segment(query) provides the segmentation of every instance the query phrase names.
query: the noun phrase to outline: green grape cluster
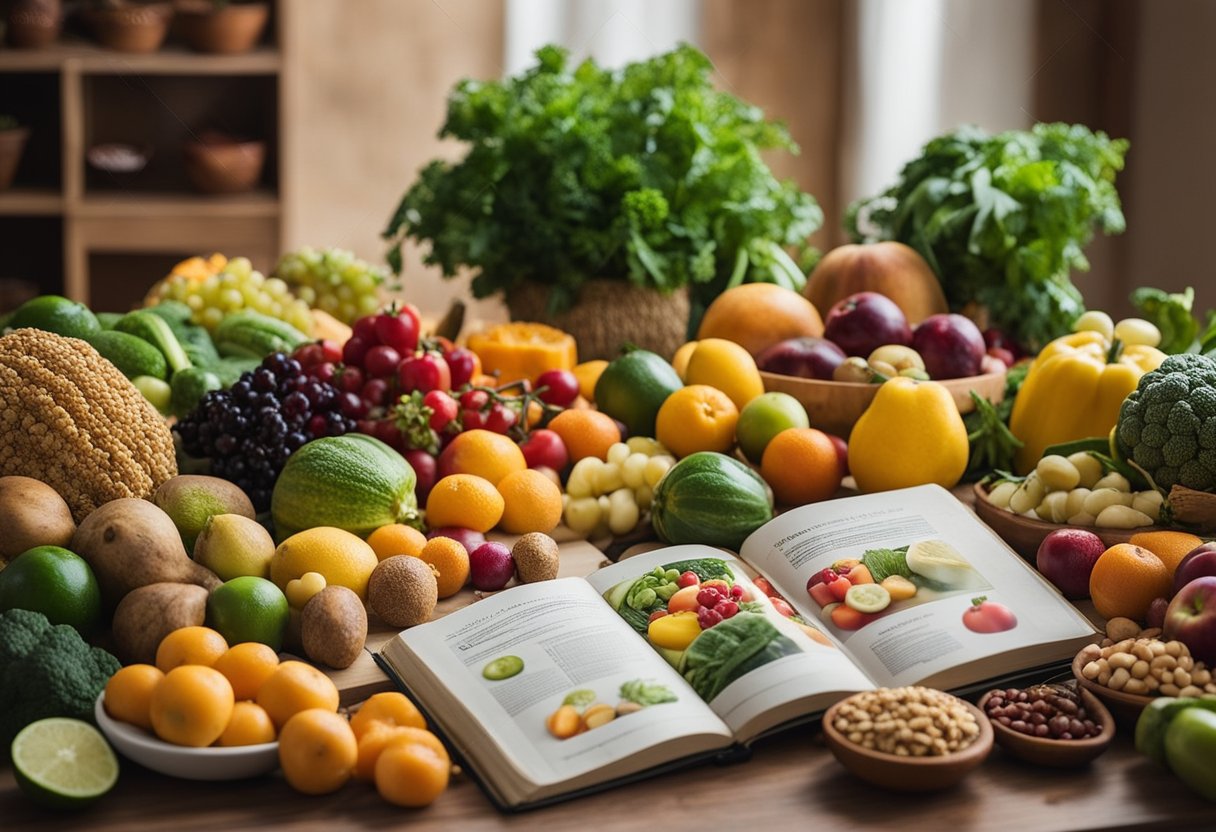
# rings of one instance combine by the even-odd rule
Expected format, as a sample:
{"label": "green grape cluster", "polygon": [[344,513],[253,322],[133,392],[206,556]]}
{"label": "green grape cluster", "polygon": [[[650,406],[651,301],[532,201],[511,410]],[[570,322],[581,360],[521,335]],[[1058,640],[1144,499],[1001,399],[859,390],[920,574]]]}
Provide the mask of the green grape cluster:
{"label": "green grape cluster", "polygon": [[162,282],[158,291],[161,300],[175,300],[185,303],[193,312],[193,321],[212,332],[226,314],[242,309],[252,309],[287,322],[306,334],[310,334],[314,328],[310,305],[294,294],[283,280],[276,277],[266,278],[261,272],[254,270],[248,258],[237,257],[228,260],[224,270],[201,281],[175,275]]}
{"label": "green grape cluster", "polygon": [[282,256],[275,270],[275,275],[285,281],[301,299],[349,324],[361,316],[377,313],[382,304],[380,289],[387,279],[387,271],[358,258],[348,250],[333,248],[318,250],[311,247],[304,247]]}

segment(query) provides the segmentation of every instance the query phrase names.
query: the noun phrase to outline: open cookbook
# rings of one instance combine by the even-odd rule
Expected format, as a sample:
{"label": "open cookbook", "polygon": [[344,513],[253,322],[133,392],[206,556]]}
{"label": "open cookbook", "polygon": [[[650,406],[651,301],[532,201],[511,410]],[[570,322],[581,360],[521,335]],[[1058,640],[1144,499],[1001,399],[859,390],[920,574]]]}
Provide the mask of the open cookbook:
{"label": "open cookbook", "polygon": [[852,691],[917,683],[955,691],[1068,661],[1096,635],[1093,626],[949,492],[933,485],[812,504],[781,514],[748,537],[737,556],[700,544],[672,546],[621,561],[583,578],[568,578],[511,588],[391,639],[377,655],[378,662],[409,693],[504,810],[538,805],[737,750],[778,726],[815,717]]}

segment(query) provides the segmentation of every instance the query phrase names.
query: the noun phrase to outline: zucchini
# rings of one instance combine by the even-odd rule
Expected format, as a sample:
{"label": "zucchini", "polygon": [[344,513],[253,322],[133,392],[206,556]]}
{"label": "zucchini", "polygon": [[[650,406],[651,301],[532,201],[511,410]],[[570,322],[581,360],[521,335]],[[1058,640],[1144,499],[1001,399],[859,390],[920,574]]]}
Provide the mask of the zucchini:
{"label": "zucchini", "polygon": [[102,356],[113,364],[130,380],[140,376],[148,376],[162,381],[168,378],[168,366],[164,355],[153,345],[134,335],[118,331],[102,330],[90,336],[87,340]]}
{"label": "zucchini", "polygon": [[125,315],[114,324],[114,331],[135,335],[160,350],[172,371],[176,373],[192,366],[192,362],[184,350],[166,321],[157,315],[145,310],[138,310]]}
{"label": "zucchini", "polygon": [[250,310],[240,310],[226,316],[215,329],[213,340],[220,355],[227,357],[260,359],[275,352],[289,353],[312,339],[284,321]]}

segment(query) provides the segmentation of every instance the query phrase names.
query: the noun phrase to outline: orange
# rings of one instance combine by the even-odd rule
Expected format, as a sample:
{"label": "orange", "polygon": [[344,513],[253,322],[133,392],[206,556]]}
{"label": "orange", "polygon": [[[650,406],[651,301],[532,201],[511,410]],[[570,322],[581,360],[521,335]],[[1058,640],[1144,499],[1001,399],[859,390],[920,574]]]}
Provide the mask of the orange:
{"label": "orange", "polygon": [[107,714],[114,718],[152,731],[150,712],[152,692],[165,675],[161,670],[151,665],[143,664],[134,664],[119,669],[107,682],[104,691],[104,706]]}
{"label": "orange", "polygon": [[420,712],[411,700],[400,692],[384,692],[372,695],[351,717],[351,725],[357,737],[361,738],[366,731],[377,725],[406,726],[417,728],[426,728],[426,723]]}
{"label": "orange", "polygon": [[478,428],[460,433],[444,448],[437,461],[437,473],[441,478],[453,474],[473,474],[496,484],[510,472],[527,469],[527,463],[518,445],[509,436]]}
{"label": "orange", "polygon": [[293,715],[282,728],[279,738],[279,759],[285,778],[291,786],[301,793],[317,795],[331,793],[342,787],[353,775],[358,753],[357,742],[349,723],[343,716],[326,709],[306,709]]}
{"label": "orange", "polygon": [[1150,551],[1164,563],[1172,577],[1179,563],[1189,552],[1203,543],[1202,539],[1192,534],[1174,531],[1155,531],[1153,532],[1140,532],[1132,535],[1128,542],[1135,546],[1139,546]]}
{"label": "orange", "polygon": [[823,432],[813,428],[787,428],[776,435],[764,450],[761,461],[760,474],[773,490],[777,502],[783,505],[796,506],[827,499],[833,496],[840,486],[842,478],[836,451],[831,439]]}
{"label": "orange", "polygon": [[764,385],[753,357],[741,346],[731,341],[719,338],[707,338],[698,341],[690,356],[683,378],[687,385],[703,384],[712,386],[727,394],[738,409],[742,409],[745,405],[765,392]]}
{"label": "orange", "polygon": [[507,475],[497,486],[504,502],[504,509],[499,525],[502,530],[512,534],[523,534],[533,532],[549,532],[557,526],[562,516],[562,491],[550,478],[536,470],[529,469]]}
{"label": "orange", "polygon": [[211,628],[200,626],[188,626],[173,631],[163,638],[157,650],[155,664],[163,672],[167,673],[174,668],[185,664],[212,666],[218,658],[228,650],[228,643],[221,634]]}
{"label": "orange", "polygon": [[255,703],[247,701],[237,701],[234,706],[230,719],[216,745],[227,747],[251,745],[273,742],[275,738],[275,726],[266,711]]}
{"label": "orange", "polygon": [[432,803],[447,787],[451,769],[450,761],[429,746],[414,742],[403,741],[389,745],[379,756],[374,767],[374,775],[377,791],[383,799],[396,805],[407,807],[423,807]]}
{"label": "orange", "polygon": [[436,572],[436,576],[439,598],[446,598],[461,590],[469,578],[470,566],[468,552],[460,542],[448,537],[435,537],[428,541],[419,556],[421,560],[431,565]]}
{"label": "orange", "polygon": [[620,429],[612,418],[604,413],[592,410],[567,409],[553,418],[547,426],[561,437],[568,451],[571,463],[587,457],[593,456],[602,460],[606,459],[608,448],[621,441]]}
{"label": "orange", "polygon": [[1098,613],[1105,618],[1124,617],[1143,622],[1149,605],[1156,597],[1168,597],[1172,588],[1172,579],[1169,569],[1155,554],[1137,545],[1122,543],[1108,548],[1096,561],[1090,575],[1089,589],[1091,598]]}
{"label": "orange", "polygon": [[472,474],[453,474],[444,477],[437,482],[429,493],[426,504],[426,518],[428,525],[434,528],[445,526],[460,526],[484,533],[493,528],[501,519],[504,509],[503,497],[489,480]]}
{"label": "orange", "polygon": [[739,410],[727,394],[709,385],[693,384],[673,392],[660,407],[656,420],[656,439],[677,457],[684,457],[699,451],[729,452],[733,445]]}
{"label": "orange", "polygon": [[366,540],[380,561],[396,555],[407,555],[416,557],[421,550],[426,541],[426,536],[413,527],[398,523],[383,526],[372,532]]}
{"label": "orange", "polygon": [[724,338],[740,344],[754,357],[768,347],[786,339],[805,336],[821,337],[823,333],[823,322],[819,312],[810,301],[798,293],[775,284],[763,283],[748,283],[727,290],[718,296],[707,308],[699,327],[697,338]]}
{"label": "orange", "polygon": [[389,746],[403,742],[414,742],[431,747],[443,758],[450,760],[447,752],[438,738],[428,730],[408,726],[390,725],[386,723],[372,722],[366,732],[358,737],[358,756],[355,769],[355,778],[370,781],[374,779],[375,764],[382,752]]}
{"label": "orange", "polygon": [[530,380],[549,369],[571,369],[577,364],[577,347],[573,336],[557,328],[539,323],[512,322],[493,326],[484,331],[470,335],[467,340],[467,347],[478,356],[484,373],[498,375],[498,385],[525,379]]}
{"label": "orange", "polygon": [[262,684],[272,675],[279,665],[279,658],[273,649],[266,645],[258,642],[244,642],[231,647],[215,661],[213,667],[224,675],[231,682],[236,700],[253,700]]}
{"label": "orange", "polygon": [[594,402],[594,391],[596,383],[609,362],[602,359],[595,359],[578,364],[572,370],[579,384],[580,396],[590,402]]}
{"label": "orange", "polygon": [[169,671],[153,690],[150,703],[150,716],[153,729],[159,738],[175,744],[194,747],[210,746],[221,736],[231,717],[235,701],[231,685],[221,673],[210,667],[199,665],[182,665]]}
{"label": "orange", "polygon": [[687,382],[686,374],[689,361],[693,352],[698,344],[696,340],[687,342],[677,349],[672,358],[671,364],[681,379]]}
{"label": "orange", "polygon": [[304,710],[319,709],[336,712],[339,704],[339,692],[333,681],[318,669],[304,662],[291,660],[280,663],[278,667],[261,686],[255,700],[270,716],[276,727],[282,728],[293,715]]}

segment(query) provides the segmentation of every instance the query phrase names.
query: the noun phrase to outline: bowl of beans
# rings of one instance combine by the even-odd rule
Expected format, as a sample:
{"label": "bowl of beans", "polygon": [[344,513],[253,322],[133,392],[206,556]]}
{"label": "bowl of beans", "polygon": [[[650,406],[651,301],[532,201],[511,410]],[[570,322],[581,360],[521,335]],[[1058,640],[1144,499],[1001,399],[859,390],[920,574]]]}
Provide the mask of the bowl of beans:
{"label": "bowl of beans", "polygon": [[1050,767],[1072,767],[1084,765],[1105,751],[1115,736],[1115,722],[1110,712],[1095,695],[1084,689],[1062,684],[1042,684],[1023,689],[1010,688],[990,691],[979,700],[978,706],[992,723],[996,743],[1006,751],[1030,763]]}
{"label": "bowl of beans", "polygon": [[861,692],[836,703],[824,714],[823,727],[826,743],[838,761],[856,776],[870,783],[893,790],[909,792],[930,791],[952,787],[983,762],[992,749],[994,738],[992,724],[977,707],[951,695],[928,687],[910,686]]}
{"label": "bowl of beans", "polygon": [[1154,638],[1137,637],[1123,639],[1106,646],[1088,645],[1079,652],[1073,662],[1072,669],[1079,685],[1101,699],[1118,720],[1133,724],[1145,706],[1157,696],[1196,697],[1216,693],[1216,675],[1202,662],[1194,659],[1185,643]]}

